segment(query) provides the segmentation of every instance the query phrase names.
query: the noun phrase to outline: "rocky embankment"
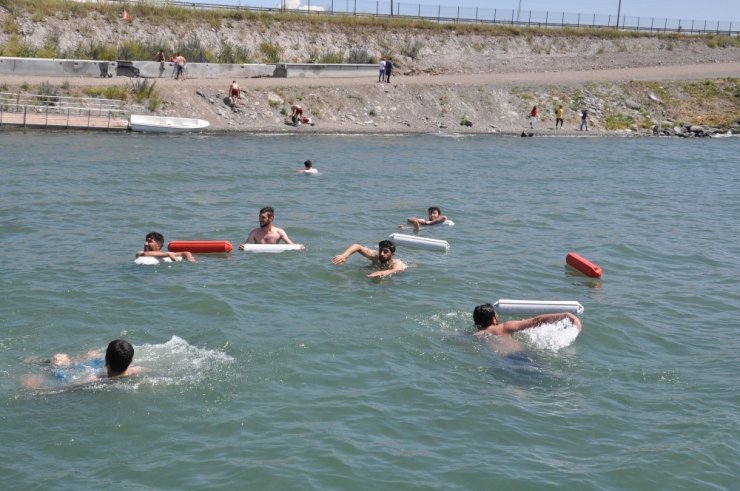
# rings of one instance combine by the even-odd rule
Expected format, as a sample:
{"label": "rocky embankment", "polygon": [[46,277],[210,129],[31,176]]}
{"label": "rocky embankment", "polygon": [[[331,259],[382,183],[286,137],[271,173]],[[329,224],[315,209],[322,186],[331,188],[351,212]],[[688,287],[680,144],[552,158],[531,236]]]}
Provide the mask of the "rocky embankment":
{"label": "rocky embankment", "polygon": [[[740,131],[740,43],[693,36],[623,36],[518,30],[448,29],[344,22],[273,18],[266,16],[244,19],[223,18],[175,22],[134,15],[129,24],[92,10],[72,22],[64,12],[43,16],[15,12],[10,22],[8,10],[0,8],[0,25],[7,26],[0,36],[0,48],[19,43],[37,50],[52,44],[59,53],[79,52],[85,45],[147,47],[153,57],[159,45],[168,53],[198,47],[202,56],[220,58],[226,50],[237,51],[254,63],[273,61],[298,62],[319,61],[330,57],[375,62],[382,56],[392,56],[396,68],[390,84],[367,80],[239,79],[244,95],[235,112],[224,101],[230,80],[174,80],[168,77],[155,80],[160,101],[156,114],[207,118],[215,130],[269,132],[422,132],[560,134],[578,130],[581,109],[589,110],[591,134],[667,134],[679,136],[699,136]],[[88,86],[132,83],[117,77],[107,80],[47,80],[62,95],[82,95]],[[303,105],[315,125],[295,128],[285,124],[290,105],[296,103]],[[32,91],[42,80],[0,78],[1,88]],[[562,104],[565,109],[565,130],[554,130],[555,108]],[[533,105],[540,107],[541,121],[531,130],[527,117]],[[146,113],[151,104],[130,102],[132,111]]]}

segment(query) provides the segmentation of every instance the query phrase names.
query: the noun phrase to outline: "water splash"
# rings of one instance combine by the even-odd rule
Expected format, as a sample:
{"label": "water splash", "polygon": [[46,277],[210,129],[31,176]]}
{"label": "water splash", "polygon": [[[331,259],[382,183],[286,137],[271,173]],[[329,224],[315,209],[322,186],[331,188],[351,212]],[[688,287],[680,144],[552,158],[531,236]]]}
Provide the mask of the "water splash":
{"label": "water splash", "polygon": [[572,323],[569,319],[564,319],[556,322],[543,324],[535,328],[527,329],[517,334],[539,349],[556,352],[563,348],[570,346],[575,340],[580,332]]}

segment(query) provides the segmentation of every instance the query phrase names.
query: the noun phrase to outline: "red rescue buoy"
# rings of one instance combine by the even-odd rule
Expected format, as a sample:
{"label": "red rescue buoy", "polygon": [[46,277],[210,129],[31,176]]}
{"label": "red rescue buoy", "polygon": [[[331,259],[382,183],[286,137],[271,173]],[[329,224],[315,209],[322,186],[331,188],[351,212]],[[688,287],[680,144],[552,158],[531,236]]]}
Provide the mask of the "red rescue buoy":
{"label": "red rescue buoy", "polygon": [[602,269],[597,265],[591,262],[574,252],[569,252],[566,258],[566,263],[587,276],[595,278],[600,278],[602,275]]}
{"label": "red rescue buoy", "polygon": [[230,253],[233,249],[233,245],[228,241],[220,240],[210,241],[203,240],[199,241],[171,241],[168,245],[168,251],[173,252],[210,253]]}

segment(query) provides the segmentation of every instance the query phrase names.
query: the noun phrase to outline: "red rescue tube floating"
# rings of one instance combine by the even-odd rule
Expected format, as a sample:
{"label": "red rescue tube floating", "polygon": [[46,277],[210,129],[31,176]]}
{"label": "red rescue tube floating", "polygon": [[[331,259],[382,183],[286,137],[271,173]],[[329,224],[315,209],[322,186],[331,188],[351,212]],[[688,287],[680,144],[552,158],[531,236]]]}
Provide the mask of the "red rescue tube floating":
{"label": "red rescue tube floating", "polygon": [[229,241],[219,240],[211,241],[201,240],[199,241],[172,241],[167,245],[169,252],[212,253],[228,253],[233,250],[233,246]]}
{"label": "red rescue tube floating", "polygon": [[600,278],[602,275],[602,269],[597,265],[591,262],[574,252],[569,252],[566,258],[566,263],[570,266],[579,271],[587,276],[595,278]]}

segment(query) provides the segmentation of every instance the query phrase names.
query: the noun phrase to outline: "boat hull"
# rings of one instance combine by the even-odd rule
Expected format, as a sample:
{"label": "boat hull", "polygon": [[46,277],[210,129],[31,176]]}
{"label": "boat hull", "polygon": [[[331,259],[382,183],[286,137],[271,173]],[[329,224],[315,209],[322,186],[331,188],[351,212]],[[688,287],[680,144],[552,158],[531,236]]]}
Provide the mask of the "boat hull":
{"label": "boat hull", "polygon": [[209,122],[201,119],[159,116],[137,115],[132,114],[130,117],[129,126],[132,131],[142,132],[171,133],[197,132],[205,129],[210,126]]}

